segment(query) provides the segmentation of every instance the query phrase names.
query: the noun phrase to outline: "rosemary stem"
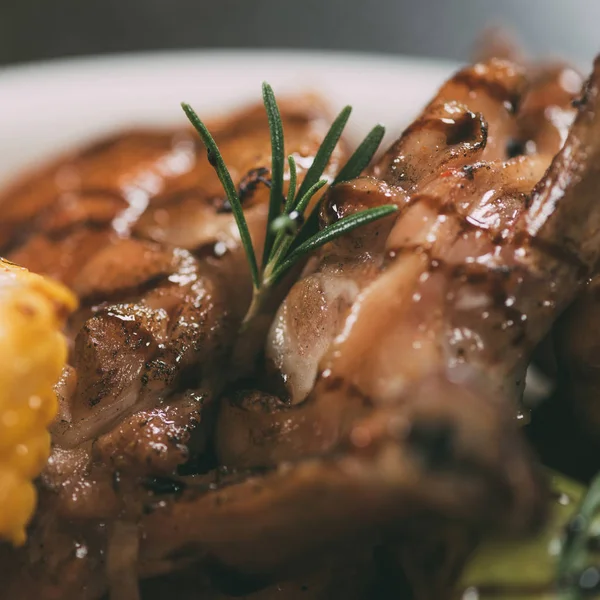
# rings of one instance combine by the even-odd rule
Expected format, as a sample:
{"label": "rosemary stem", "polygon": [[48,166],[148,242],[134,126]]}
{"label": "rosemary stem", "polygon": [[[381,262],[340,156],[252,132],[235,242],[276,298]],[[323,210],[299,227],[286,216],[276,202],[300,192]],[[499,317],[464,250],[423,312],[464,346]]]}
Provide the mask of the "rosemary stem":
{"label": "rosemary stem", "polygon": [[[332,178],[324,175],[332,157],[350,115],[351,107],[347,106],[339,113],[326,134],[301,182],[298,181],[297,164],[293,155],[288,155],[289,185],[285,199],[283,194],[285,174],[284,133],[281,116],[271,85],[263,83],[263,100],[268,119],[271,142],[271,186],[262,260],[258,261],[241,199],[217,145],[206,126],[188,104],[182,102],[182,108],[199,135],[207,151],[208,162],[214,168],[228,199],[240,236],[241,244],[248,260],[253,287],[251,303],[243,319],[232,353],[234,374],[242,375],[251,371],[263,347],[277,302],[281,302],[292,283],[291,278],[285,286],[279,284],[286,274],[294,267],[302,264],[314,250],[357,227],[383,217],[396,210],[396,206],[384,206],[365,210],[345,218],[320,230],[318,215],[322,199],[317,200],[308,218],[304,221],[304,214],[313,198]],[[333,184],[358,177],[370,161],[378,147],[384,132],[383,126],[376,126],[367,136],[334,179]]]}
{"label": "rosemary stem", "polygon": [[265,307],[270,298],[271,290],[269,286],[262,285],[254,289],[251,303],[242,322],[233,348],[231,364],[234,379],[244,377],[250,374],[255,367],[257,358],[262,352],[271,321],[271,317]]}
{"label": "rosemary stem", "polygon": [[270,287],[272,284],[272,276],[276,266],[283,261],[293,241],[294,236],[287,234],[287,235],[283,232],[279,232],[278,238],[276,240],[276,246],[274,246],[274,251],[263,273],[263,284]]}
{"label": "rosemary stem", "polygon": [[254,288],[253,291],[251,303],[247,311],[241,324],[239,333],[241,334],[246,331],[249,325],[252,321],[261,311],[265,303],[269,296],[270,290],[270,285],[266,285],[263,282],[258,288]]}

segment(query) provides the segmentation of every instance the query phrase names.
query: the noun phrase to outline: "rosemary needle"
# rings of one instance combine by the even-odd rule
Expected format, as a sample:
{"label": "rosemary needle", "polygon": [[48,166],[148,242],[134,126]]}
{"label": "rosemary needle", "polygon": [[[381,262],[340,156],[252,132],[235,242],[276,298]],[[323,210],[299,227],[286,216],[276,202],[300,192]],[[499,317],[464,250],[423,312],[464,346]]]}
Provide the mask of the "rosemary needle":
{"label": "rosemary needle", "polygon": [[182,107],[186,115],[199,134],[207,150],[208,160],[217,173],[230,204],[240,233],[240,237],[248,259],[254,290],[258,289],[260,282],[258,267],[250,235],[240,199],[224,161],[216,143],[207,128],[189,104],[182,102]]}
{"label": "rosemary needle", "polygon": [[[280,207],[283,195],[284,163],[284,140],[283,127],[279,109],[271,86],[265,82],[262,87],[264,105],[266,109],[271,137],[271,150],[272,156],[270,196],[268,218],[268,223],[270,223],[280,214]],[[263,264],[267,262],[274,240],[273,232],[267,227],[264,245],[263,258]]]}
{"label": "rosemary needle", "polygon": [[289,213],[293,209],[294,199],[296,194],[297,174],[297,170],[296,163],[294,157],[290,155],[288,158],[289,169],[290,173],[290,180],[286,202],[284,212]]}

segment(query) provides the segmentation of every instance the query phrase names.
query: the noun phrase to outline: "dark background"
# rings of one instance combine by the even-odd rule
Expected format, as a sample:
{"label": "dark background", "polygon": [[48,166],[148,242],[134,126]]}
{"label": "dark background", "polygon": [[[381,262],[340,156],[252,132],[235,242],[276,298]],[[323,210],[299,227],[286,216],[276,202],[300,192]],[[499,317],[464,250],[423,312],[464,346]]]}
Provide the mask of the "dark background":
{"label": "dark background", "polygon": [[467,60],[476,37],[487,24],[505,24],[515,31],[523,44],[533,54],[562,56],[586,66],[600,47],[600,0],[295,0],[0,0],[0,65],[68,56],[114,52],[180,48],[239,47],[324,48],[424,55]]}

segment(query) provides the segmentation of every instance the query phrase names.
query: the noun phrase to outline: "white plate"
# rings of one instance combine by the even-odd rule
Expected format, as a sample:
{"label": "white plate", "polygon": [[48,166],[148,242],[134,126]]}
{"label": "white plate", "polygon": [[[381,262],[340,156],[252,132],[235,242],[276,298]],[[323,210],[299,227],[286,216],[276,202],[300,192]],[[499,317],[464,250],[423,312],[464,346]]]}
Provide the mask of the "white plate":
{"label": "white plate", "polygon": [[97,135],[125,126],[151,124],[166,125],[185,121],[179,103],[184,100],[190,102],[203,118],[245,103],[260,100],[260,85],[263,80],[269,81],[278,95],[309,90],[321,92],[335,110],[349,103],[355,108],[348,129],[351,136],[359,136],[379,121],[388,126],[388,139],[416,114],[455,65],[448,63],[386,56],[323,52],[255,51],[192,51],[78,59],[0,69],[0,183],[26,166]]}

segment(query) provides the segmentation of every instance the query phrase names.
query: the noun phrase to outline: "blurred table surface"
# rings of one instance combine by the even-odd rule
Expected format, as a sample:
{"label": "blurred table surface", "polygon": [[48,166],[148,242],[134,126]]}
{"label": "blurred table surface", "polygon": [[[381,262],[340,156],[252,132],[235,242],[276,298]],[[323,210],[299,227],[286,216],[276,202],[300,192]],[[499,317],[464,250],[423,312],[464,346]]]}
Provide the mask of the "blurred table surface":
{"label": "blurred table surface", "polygon": [[306,0],[298,1],[280,0],[1,0],[0,5],[0,65],[60,57],[115,52],[181,48],[242,47],[318,48],[420,55],[465,60],[469,58],[475,40],[485,26],[504,25],[513,30],[525,48],[535,56],[546,55],[559,56],[575,61],[585,67],[600,48],[600,0]]}

